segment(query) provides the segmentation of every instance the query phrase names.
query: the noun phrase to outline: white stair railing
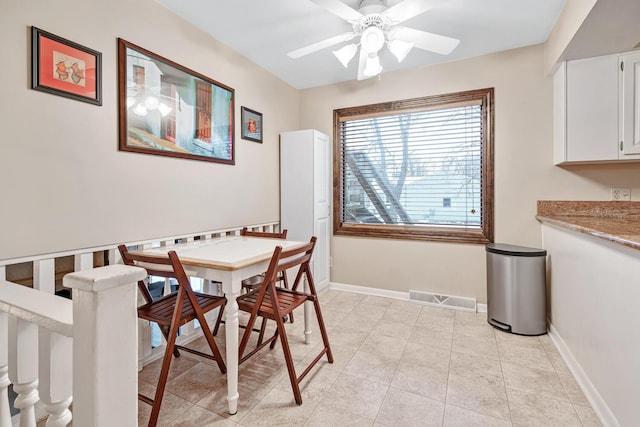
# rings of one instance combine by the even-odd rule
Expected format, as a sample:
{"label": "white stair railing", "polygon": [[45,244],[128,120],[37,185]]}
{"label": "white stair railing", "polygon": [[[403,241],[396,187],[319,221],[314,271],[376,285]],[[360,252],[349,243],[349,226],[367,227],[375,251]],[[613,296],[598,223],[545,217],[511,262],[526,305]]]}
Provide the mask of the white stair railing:
{"label": "white stair railing", "polygon": [[[132,286],[145,272],[138,269],[133,273],[123,266],[116,244],[55,253],[0,260],[0,427],[12,427],[18,420],[20,427],[34,427],[39,418],[47,417],[46,427],[63,427],[71,421],[70,405],[73,399],[73,420],[75,425],[88,426],[137,425],[137,371],[163,354],[163,348],[152,348],[149,323],[137,320],[135,307],[137,286]],[[168,246],[177,240],[186,241],[203,240],[230,235],[239,235],[241,227],[230,228],[133,242],[123,242],[128,246]],[[73,288],[73,301],[54,295],[56,281],[55,260],[67,256],[74,256],[74,272],[65,276],[63,285]],[[33,288],[7,281],[7,266],[33,262]],[[111,266],[93,269],[93,253],[107,250]],[[21,412],[11,420],[8,388],[10,384],[18,395],[13,405]],[[278,221],[250,226],[252,230],[273,232],[279,229]],[[183,326],[180,339],[185,342],[197,336],[192,324]],[[133,307],[109,307],[116,301],[132,301]],[[204,280],[203,287],[204,292],[215,292],[215,286]],[[126,362],[112,362],[131,351],[134,356],[130,355]],[[110,318],[124,308],[129,309],[129,317],[122,313]],[[126,367],[132,360],[135,371],[118,375],[131,370]],[[131,320],[133,325],[115,326]]]}

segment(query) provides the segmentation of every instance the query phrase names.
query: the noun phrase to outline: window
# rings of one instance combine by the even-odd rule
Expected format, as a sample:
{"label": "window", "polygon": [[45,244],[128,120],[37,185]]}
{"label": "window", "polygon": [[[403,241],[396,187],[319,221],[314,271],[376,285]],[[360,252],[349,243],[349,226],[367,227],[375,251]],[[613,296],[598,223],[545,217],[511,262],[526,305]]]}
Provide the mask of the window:
{"label": "window", "polygon": [[493,240],[493,88],[485,89],[334,110],[334,187],[340,189],[334,193],[334,234],[388,238],[473,243],[487,243]]}
{"label": "window", "polygon": [[207,142],[211,142],[211,124],[212,102],[212,85],[206,82],[196,81],[196,133],[195,138]]}

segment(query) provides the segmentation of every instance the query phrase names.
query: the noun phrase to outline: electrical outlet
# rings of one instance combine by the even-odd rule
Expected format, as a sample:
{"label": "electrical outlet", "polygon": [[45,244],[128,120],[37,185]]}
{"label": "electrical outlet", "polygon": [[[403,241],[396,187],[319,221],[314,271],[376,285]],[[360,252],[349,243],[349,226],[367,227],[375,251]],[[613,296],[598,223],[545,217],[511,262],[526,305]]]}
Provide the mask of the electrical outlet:
{"label": "electrical outlet", "polygon": [[630,189],[628,188],[611,188],[611,200],[620,201],[630,201]]}

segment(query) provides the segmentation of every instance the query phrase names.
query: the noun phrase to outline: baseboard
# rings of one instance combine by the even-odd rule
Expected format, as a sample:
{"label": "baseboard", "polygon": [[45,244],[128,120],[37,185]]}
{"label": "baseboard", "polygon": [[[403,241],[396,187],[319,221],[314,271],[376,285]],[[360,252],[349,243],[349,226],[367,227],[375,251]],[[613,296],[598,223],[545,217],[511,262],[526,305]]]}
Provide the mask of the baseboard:
{"label": "baseboard", "polygon": [[330,289],[333,290],[346,291],[350,292],[370,295],[384,297],[406,301],[409,301],[409,293],[405,292],[393,291],[384,289],[367,287],[331,282],[330,285]]}
{"label": "baseboard", "polygon": [[[405,301],[413,302],[417,304],[421,304],[419,301],[409,300],[409,292],[403,292],[384,289],[360,286],[334,282],[331,282],[329,288],[332,290],[346,291],[350,292],[370,295],[390,298]],[[476,304],[477,313],[487,313],[487,304]],[[443,307],[444,308],[451,308],[449,307]]]}
{"label": "baseboard", "polygon": [[549,330],[549,336],[565,362],[570,371],[573,375],[592,407],[603,427],[621,427],[615,416],[588,377],[577,360],[575,359],[570,350],[552,323],[550,323]]}

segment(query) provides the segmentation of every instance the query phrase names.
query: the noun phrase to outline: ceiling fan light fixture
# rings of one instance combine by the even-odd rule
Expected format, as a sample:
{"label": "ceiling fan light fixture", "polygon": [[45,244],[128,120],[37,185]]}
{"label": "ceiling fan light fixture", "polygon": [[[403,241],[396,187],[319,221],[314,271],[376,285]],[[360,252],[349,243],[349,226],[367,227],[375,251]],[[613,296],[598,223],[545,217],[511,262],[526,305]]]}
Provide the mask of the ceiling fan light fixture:
{"label": "ceiling fan light fixture", "polygon": [[383,68],[380,64],[380,61],[377,55],[372,57],[371,56],[367,57],[365,67],[362,72],[364,76],[368,77],[372,77],[377,75],[381,73]]}
{"label": "ceiling fan light fixture", "polygon": [[349,44],[341,48],[332,52],[344,67],[347,68],[350,61],[355,55],[357,51],[357,44]]}
{"label": "ceiling fan light fixture", "polygon": [[376,54],[383,46],[385,42],[385,37],[384,33],[380,27],[374,26],[370,26],[362,32],[361,39],[361,47],[366,52],[370,54]]}
{"label": "ceiling fan light fixture", "polygon": [[402,62],[414,46],[414,43],[408,42],[401,40],[392,40],[388,45],[388,47],[391,52],[396,58],[398,62]]}

